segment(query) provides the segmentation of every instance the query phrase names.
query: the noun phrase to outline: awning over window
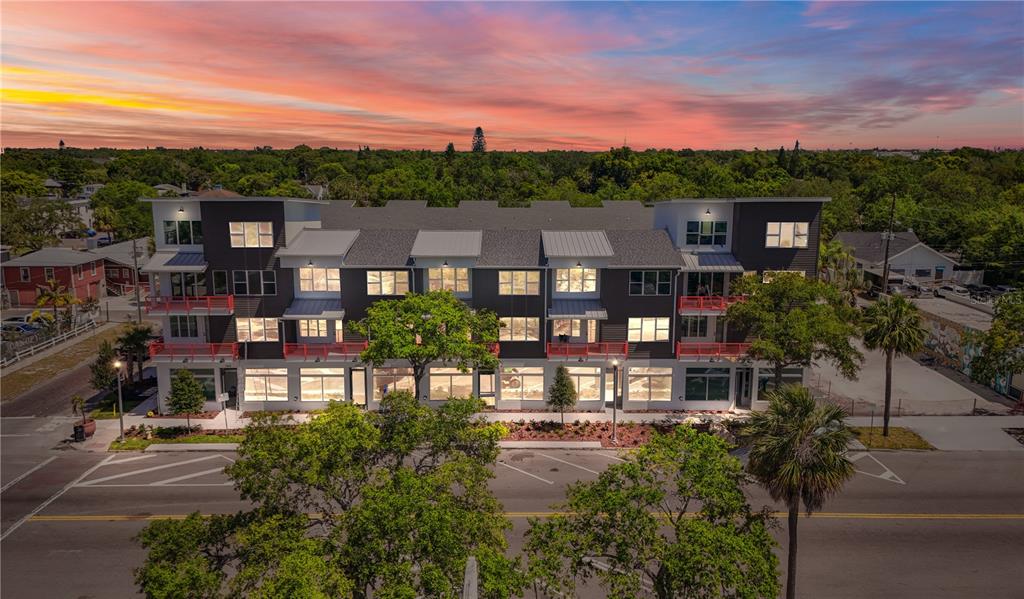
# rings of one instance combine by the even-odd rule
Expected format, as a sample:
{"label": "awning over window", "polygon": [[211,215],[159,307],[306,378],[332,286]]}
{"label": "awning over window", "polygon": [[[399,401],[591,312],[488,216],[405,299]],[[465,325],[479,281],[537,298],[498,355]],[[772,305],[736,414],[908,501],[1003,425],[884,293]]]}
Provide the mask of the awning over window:
{"label": "awning over window", "polygon": [[345,312],[341,305],[341,299],[304,299],[296,298],[286,310],[281,318],[287,320],[312,319],[344,319]]}
{"label": "awning over window", "polygon": [[745,270],[738,260],[730,253],[703,253],[683,252],[684,271],[697,272],[744,272]]}
{"label": "awning over window", "polygon": [[141,269],[143,273],[152,272],[205,272],[207,267],[204,254],[196,252],[172,251],[157,251]]}
{"label": "awning over window", "polygon": [[604,320],[608,318],[607,312],[598,300],[553,300],[548,312],[548,317],[554,319],[571,319]]}

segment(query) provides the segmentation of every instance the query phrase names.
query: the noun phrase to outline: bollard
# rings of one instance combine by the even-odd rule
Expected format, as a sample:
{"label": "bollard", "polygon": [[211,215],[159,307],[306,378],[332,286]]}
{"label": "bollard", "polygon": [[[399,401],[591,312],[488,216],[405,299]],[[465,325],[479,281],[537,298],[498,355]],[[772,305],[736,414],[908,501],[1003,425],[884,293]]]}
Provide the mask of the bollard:
{"label": "bollard", "polygon": [[869,437],[869,442],[868,444],[869,448],[872,444],[873,430],[874,407],[871,408],[870,416]]}
{"label": "bollard", "polygon": [[851,405],[850,416],[852,416],[854,415],[855,405],[855,400],[851,399]]}
{"label": "bollard", "polygon": [[977,415],[977,398],[976,396],[973,400],[973,405],[971,415]]}
{"label": "bollard", "polygon": [[901,416],[901,410],[902,398],[901,396],[898,400],[897,415],[898,417]]}

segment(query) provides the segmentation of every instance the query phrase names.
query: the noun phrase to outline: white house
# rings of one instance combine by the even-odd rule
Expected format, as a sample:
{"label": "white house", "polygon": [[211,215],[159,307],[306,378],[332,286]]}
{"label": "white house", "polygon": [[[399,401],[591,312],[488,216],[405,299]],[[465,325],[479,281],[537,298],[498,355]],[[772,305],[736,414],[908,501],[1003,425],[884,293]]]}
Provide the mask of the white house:
{"label": "white house", "polygon": [[[960,263],[922,243],[913,231],[894,233],[889,245],[889,255],[890,273],[896,278],[903,278],[921,283],[932,283],[941,281],[960,280],[959,272],[954,276],[954,267]],[[840,232],[833,238],[851,251],[855,258],[857,267],[881,277],[885,255],[885,232]]]}

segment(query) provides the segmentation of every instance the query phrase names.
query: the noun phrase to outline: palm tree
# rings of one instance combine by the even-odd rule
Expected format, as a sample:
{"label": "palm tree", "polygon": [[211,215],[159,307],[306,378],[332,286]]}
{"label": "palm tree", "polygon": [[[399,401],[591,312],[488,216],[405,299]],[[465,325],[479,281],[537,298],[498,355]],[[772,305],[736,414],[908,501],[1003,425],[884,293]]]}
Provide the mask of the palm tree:
{"label": "palm tree", "polygon": [[847,447],[852,438],[852,432],[844,423],[845,413],[841,408],[831,405],[817,405],[809,390],[797,385],[787,385],[767,392],[765,396],[771,403],[766,411],[753,413],[746,429],[752,439],[748,469],[774,500],[785,503],[788,510],[788,564],[786,592],[787,599],[795,599],[798,516],[801,502],[809,515],[822,507],[825,500],[838,492],[854,472],[852,463],[846,457]]}
{"label": "palm tree", "polygon": [[921,317],[917,306],[901,296],[890,296],[882,298],[866,311],[864,329],[864,341],[866,347],[873,350],[880,348],[886,355],[883,428],[883,436],[888,436],[889,429],[891,398],[892,369],[895,356],[909,354],[919,351],[923,346],[926,333],[921,324]]}
{"label": "palm tree", "polygon": [[862,271],[856,267],[856,260],[851,251],[837,240],[833,240],[828,243],[820,245],[820,260],[819,271],[823,280],[833,285],[840,293],[842,297],[849,305],[854,306],[857,292],[864,288],[864,280]]}
{"label": "palm tree", "polygon": [[114,209],[107,205],[100,205],[94,211],[93,216],[93,220],[96,230],[106,233],[108,241],[112,243],[112,234],[117,228],[118,215]]}
{"label": "palm tree", "polygon": [[[45,285],[39,285],[36,303],[37,308],[52,307],[53,313],[53,321],[59,324],[58,311],[61,308],[67,308],[80,302],[73,294],[69,292],[67,286],[61,284],[55,279],[48,279]],[[37,319],[39,314],[33,313],[33,319]]]}
{"label": "palm tree", "polygon": [[138,324],[127,324],[123,332],[116,340],[118,352],[125,357],[127,364],[127,371],[130,378],[134,365],[138,364],[138,382],[142,382],[143,365],[148,348],[149,341],[152,337],[152,329],[150,325]]}

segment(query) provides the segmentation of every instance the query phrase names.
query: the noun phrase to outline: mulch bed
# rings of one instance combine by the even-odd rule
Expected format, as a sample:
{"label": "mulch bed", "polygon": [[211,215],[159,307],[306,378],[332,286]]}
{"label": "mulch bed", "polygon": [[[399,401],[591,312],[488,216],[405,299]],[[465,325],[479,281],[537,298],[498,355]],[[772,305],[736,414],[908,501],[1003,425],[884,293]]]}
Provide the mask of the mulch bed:
{"label": "mulch bed", "polygon": [[[646,443],[654,432],[670,433],[679,424],[671,423],[644,424],[629,422],[619,423],[617,427],[618,443],[613,443],[611,438],[612,422],[567,422],[563,427],[558,421],[522,422],[502,422],[509,430],[509,434],[503,440],[524,441],[599,441],[603,447],[637,447]],[[706,433],[711,425],[701,423],[693,426]]]}
{"label": "mulch bed", "polygon": [[295,414],[310,413],[297,410],[269,410],[265,411],[244,411],[241,416],[243,418],[252,418],[258,415],[265,414],[271,414],[282,415]]}
{"label": "mulch bed", "polygon": [[1024,428],[1007,428],[1002,430],[1013,437],[1020,443],[1024,446]]}
{"label": "mulch bed", "polygon": [[[221,411],[208,411],[189,415],[189,419],[203,420],[207,420],[215,418],[220,415]],[[159,414],[154,414],[152,415],[147,415],[146,418],[153,419],[185,419],[185,415]]]}

